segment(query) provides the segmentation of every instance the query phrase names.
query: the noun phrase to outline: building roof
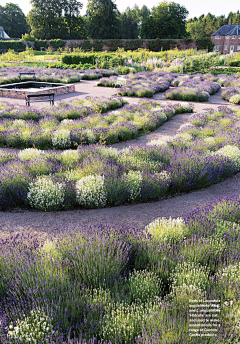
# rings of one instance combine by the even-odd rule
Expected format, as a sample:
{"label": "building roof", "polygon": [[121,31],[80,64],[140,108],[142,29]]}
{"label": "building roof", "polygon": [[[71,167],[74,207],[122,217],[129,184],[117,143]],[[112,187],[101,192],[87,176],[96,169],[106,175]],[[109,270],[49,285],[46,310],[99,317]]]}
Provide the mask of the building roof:
{"label": "building roof", "polygon": [[7,39],[11,38],[7,35],[2,26],[0,26],[0,38]]}
{"label": "building roof", "polygon": [[223,26],[210,36],[221,35],[219,36],[234,35],[240,35],[240,25],[225,25]]}

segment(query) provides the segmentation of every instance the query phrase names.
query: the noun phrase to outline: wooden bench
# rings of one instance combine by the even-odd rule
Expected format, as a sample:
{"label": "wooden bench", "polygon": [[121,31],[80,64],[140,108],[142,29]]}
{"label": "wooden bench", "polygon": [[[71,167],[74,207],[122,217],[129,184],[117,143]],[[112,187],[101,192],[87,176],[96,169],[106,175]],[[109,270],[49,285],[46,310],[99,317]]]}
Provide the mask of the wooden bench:
{"label": "wooden bench", "polygon": [[18,78],[19,76],[20,81],[22,81],[21,76],[24,75],[32,75],[34,80],[35,81],[36,81],[36,77],[35,72],[31,72],[27,73],[19,73]]}
{"label": "wooden bench", "polygon": [[[26,102],[26,106],[30,106],[30,103],[35,102],[39,102],[50,101],[50,105],[54,105],[54,93],[45,94],[41,93],[43,94],[30,94],[25,97]],[[41,99],[30,99],[33,98],[38,98],[41,97]]]}

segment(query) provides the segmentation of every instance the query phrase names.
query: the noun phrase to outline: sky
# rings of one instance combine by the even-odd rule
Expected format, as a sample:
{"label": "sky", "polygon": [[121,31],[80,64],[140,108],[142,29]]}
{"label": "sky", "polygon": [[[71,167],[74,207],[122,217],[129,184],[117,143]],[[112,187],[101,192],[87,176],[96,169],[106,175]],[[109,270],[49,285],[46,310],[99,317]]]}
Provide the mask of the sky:
{"label": "sky", "polygon": [[[240,0],[232,0],[228,1],[224,0],[203,0],[199,1],[193,0],[174,0],[174,2],[184,6],[189,12],[188,18],[199,17],[200,15],[210,13],[216,16],[224,15],[227,16],[230,11],[237,12],[240,8]],[[158,3],[163,1],[149,0],[115,0],[115,2],[119,11],[122,12],[129,6],[131,9],[136,4],[141,8],[144,4],[150,9],[158,4]],[[7,3],[14,3],[18,5],[27,16],[32,7],[29,0],[0,0],[0,5],[3,6]],[[84,15],[86,11],[87,0],[78,0],[83,3],[83,7],[81,11],[81,15]]]}

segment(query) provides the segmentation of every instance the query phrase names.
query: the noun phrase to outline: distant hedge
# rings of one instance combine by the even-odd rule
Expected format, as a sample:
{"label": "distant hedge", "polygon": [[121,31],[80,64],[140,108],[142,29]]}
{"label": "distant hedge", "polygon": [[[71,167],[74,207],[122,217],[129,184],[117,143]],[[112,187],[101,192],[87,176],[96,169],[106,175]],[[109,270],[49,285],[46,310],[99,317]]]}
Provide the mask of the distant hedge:
{"label": "distant hedge", "polygon": [[104,53],[104,57],[102,54],[96,53],[74,53],[76,54],[71,54],[63,55],[62,58],[62,63],[69,65],[90,64],[95,65],[97,57],[98,63],[105,61],[104,60],[109,61],[107,60],[113,59],[113,65],[117,65],[120,62],[119,64],[123,64],[124,60],[121,56],[120,61],[118,61],[120,57],[117,57],[115,53]]}
{"label": "distant hedge", "polygon": [[7,50],[11,49],[17,51],[21,50],[25,50],[26,46],[25,45],[22,41],[9,41],[3,40],[5,41],[0,41],[0,50]]}
{"label": "distant hedge", "polygon": [[42,49],[40,48],[48,48],[49,44],[48,46],[47,40],[36,40],[34,43],[34,48],[39,51]]}

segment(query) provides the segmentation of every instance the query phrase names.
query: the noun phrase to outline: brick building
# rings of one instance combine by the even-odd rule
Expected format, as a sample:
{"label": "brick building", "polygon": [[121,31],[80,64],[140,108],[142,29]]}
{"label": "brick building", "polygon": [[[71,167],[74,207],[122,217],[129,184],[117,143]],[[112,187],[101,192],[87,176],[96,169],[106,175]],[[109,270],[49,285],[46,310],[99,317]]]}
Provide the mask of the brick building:
{"label": "brick building", "polygon": [[239,52],[240,54],[240,25],[231,25],[231,21],[230,20],[228,25],[225,25],[221,27],[221,28],[211,35],[211,40],[214,44],[215,45],[214,50],[219,52],[222,54],[227,54],[235,52]]}

